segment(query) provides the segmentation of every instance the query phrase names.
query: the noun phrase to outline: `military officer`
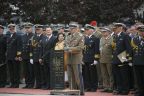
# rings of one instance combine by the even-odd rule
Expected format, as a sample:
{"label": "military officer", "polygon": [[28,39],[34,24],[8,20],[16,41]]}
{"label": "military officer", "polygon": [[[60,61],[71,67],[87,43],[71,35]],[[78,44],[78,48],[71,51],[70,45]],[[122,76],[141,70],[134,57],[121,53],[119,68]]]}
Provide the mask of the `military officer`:
{"label": "military officer", "polygon": [[34,74],[33,70],[33,66],[30,62],[30,53],[31,43],[34,33],[33,35],[32,30],[33,24],[31,23],[25,23],[24,26],[25,31],[25,35],[22,36],[22,62],[24,67],[25,75],[25,80],[26,86],[22,88],[33,88],[34,84],[34,76],[33,72]]}
{"label": "military officer", "polygon": [[105,27],[101,29],[102,34],[102,38],[100,40],[100,66],[102,74],[103,81],[103,85],[104,89],[103,88],[102,92],[112,92],[113,84],[112,68],[112,64],[111,66],[112,60],[112,48],[111,44],[113,39],[111,35],[111,30],[108,28]]}
{"label": "military officer", "polygon": [[5,87],[7,79],[7,74],[5,73],[7,73],[5,61],[6,59],[5,53],[6,55],[6,36],[3,34],[4,28],[1,24],[0,26],[0,88]]}
{"label": "military officer", "polygon": [[7,35],[7,49],[6,58],[8,66],[10,77],[11,86],[9,87],[14,88],[18,88],[19,86],[20,77],[19,74],[19,70],[21,58],[21,45],[22,47],[21,37],[18,35],[17,34],[15,28],[15,24],[9,24],[8,26],[10,34],[9,32],[9,35]]}
{"label": "military officer", "polygon": [[[126,95],[129,93],[129,83],[128,79],[129,81],[128,74],[128,67],[129,67],[128,63],[131,62],[132,59],[131,54],[130,38],[124,31],[124,30],[126,26],[122,23],[114,23],[114,29],[115,27],[114,36],[115,36],[112,43],[113,51],[112,66],[113,73],[115,81],[116,87],[116,88],[113,93],[113,94]],[[125,54],[123,55],[120,54]]]}
{"label": "military officer", "polygon": [[[102,79],[102,75],[100,74],[102,74],[100,66],[100,64],[97,64],[96,66],[97,70],[98,80],[98,87],[99,89],[103,88],[103,83],[102,85],[103,80]],[[94,35],[98,38],[100,39],[102,36],[102,35],[98,26],[97,27],[97,23],[94,19],[94,21],[92,21],[91,20],[90,25],[96,28],[95,29]]]}
{"label": "military officer", "polygon": [[139,25],[137,28],[138,34],[137,38],[136,36],[131,40],[131,44],[133,48],[133,59],[134,71],[136,75],[136,80],[137,78],[136,82],[137,80],[138,92],[134,95],[137,96],[144,96],[144,63],[143,65],[144,61],[144,25]]}
{"label": "military officer", "polygon": [[70,29],[70,33],[72,34],[68,35],[67,39],[65,43],[65,47],[64,50],[68,52],[68,64],[67,68],[68,74],[68,78],[70,86],[70,89],[80,89],[81,95],[85,94],[84,93],[83,79],[82,74],[82,52],[84,45],[84,37],[80,32],[78,23],[74,22],[71,22],[69,25]]}
{"label": "military officer", "polygon": [[95,30],[96,29],[92,26],[88,24],[86,24],[85,27],[85,34],[86,34],[85,38],[84,42],[85,40],[83,55],[83,63],[84,61],[83,70],[83,74],[85,87],[85,91],[89,91],[94,92],[97,90],[98,84],[97,71],[96,64],[98,64],[100,52],[99,51],[99,47],[100,39],[96,37],[93,35]]}
{"label": "military officer", "polygon": [[65,26],[61,24],[59,24],[58,34],[59,33],[64,33],[62,34],[66,33],[64,31]]}
{"label": "military officer", "polygon": [[30,63],[33,64],[34,70],[35,85],[35,89],[39,89],[42,88],[43,84],[42,75],[44,74],[41,74],[43,70],[41,70],[41,64],[39,62],[41,47],[41,43],[44,35],[43,34],[43,25],[37,24],[35,26],[35,34],[33,38],[32,39],[32,46],[30,56],[31,60],[30,58]]}

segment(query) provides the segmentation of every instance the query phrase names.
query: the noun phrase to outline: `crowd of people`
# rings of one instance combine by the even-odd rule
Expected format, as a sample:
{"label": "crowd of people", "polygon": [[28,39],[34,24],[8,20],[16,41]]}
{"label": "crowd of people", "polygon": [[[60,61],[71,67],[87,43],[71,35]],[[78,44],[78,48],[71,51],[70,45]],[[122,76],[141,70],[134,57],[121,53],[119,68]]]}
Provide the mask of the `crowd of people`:
{"label": "crowd of people", "polygon": [[86,24],[82,29],[77,22],[70,22],[69,26],[65,32],[65,26],[59,26],[58,31],[54,33],[52,27],[44,25],[37,24],[33,25],[32,23],[25,23],[22,32],[17,32],[15,24],[8,24],[8,32],[5,34],[3,34],[4,30],[4,26],[0,25],[0,88],[6,87],[8,81],[9,88],[19,88],[20,80],[24,78],[26,86],[22,87],[28,89],[32,88],[37,89],[42,89],[46,90],[51,89],[50,78],[50,70],[51,58],[52,52],[56,50],[63,50],[67,55],[66,61],[67,61],[66,67],[66,71],[68,75],[69,89],[79,89],[81,94],[84,95],[84,92],[96,92],[97,89],[103,89],[100,91],[105,92],[112,93],[115,95],[128,95],[131,90],[135,91],[134,92],[135,96],[144,96],[144,34],[144,26],[142,22],[138,22],[128,27],[122,23],[114,23],[107,26],[99,27],[96,25],[96,21],[92,21],[90,24]]}

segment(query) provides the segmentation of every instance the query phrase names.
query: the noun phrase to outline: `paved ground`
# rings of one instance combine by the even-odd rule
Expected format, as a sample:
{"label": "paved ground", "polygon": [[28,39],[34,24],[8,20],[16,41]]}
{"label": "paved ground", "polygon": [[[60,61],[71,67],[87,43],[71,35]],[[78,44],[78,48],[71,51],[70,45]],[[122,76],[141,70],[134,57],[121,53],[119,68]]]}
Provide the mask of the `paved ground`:
{"label": "paved ground", "polygon": [[[0,96],[71,96],[69,95],[49,95],[51,90],[47,90],[35,89],[23,89],[21,88],[25,85],[23,83],[22,85],[21,83],[20,88],[0,88]],[[113,93],[103,93],[99,91],[101,90],[97,90],[97,92],[85,92],[85,96],[115,96],[111,94]],[[134,96],[131,94],[127,95],[122,95],[125,96]],[[122,96],[120,95],[115,95],[118,96]],[[74,96],[73,94],[72,96]]]}
{"label": "paved ground", "polygon": [[[0,96],[51,96],[49,95],[32,95],[20,94],[0,94]],[[54,95],[53,94],[53,96],[54,96]]]}

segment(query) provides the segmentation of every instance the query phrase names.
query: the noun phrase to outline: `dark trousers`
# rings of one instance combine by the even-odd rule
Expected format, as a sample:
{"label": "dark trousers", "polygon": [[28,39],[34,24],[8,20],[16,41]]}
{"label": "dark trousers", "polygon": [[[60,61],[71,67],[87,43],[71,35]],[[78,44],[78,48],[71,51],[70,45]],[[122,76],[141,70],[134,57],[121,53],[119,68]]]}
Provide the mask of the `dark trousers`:
{"label": "dark trousers", "polygon": [[42,79],[41,76],[42,74],[41,73],[42,69],[41,71],[41,66],[39,62],[34,62],[34,72],[36,83],[36,87],[41,87],[42,83]]}
{"label": "dark trousers", "polygon": [[129,78],[129,88],[131,89],[135,89],[135,84],[134,75],[134,71],[133,66],[130,66],[128,67],[129,71],[129,76],[128,74]]}
{"label": "dark trousers", "polygon": [[82,71],[84,83],[85,89],[97,89],[98,83],[97,72],[96,65],[90,65],[94,62],[88,62],[84,63],[82,70],[83,68],[83,71]]}
{"label": "dark trousers", "polygon": [[130,67],[126,64],[122,66],[119,66],[119,64],[113,64],[112,67],[112,69],[114,77],[114,83],[117,91],[122,92],[129,92],[129,77],[128,74],[129,76],[128,67]]}
{"label": "dark trousers", "polygon": [[41,86],[44,86],[45,84],[45,76],[44,75],[45,73],[44,68],[45,70],[44,65],[40,65],[40,69],[41,73],[40,72],[41,78]]}
{"label": "dark trousers", "polygon": [[29,59],[27,59],[23,60],[23,61],[25,73],[25,82],[27,86],[34,86],[35,79],[34,76],[34,71],[33,64],[31,64]]}
{"label": "dark trousers", "polygon": [[0,62],[0,87],[4,87],[6,85],[7,79],[7,71],[6,66],[7,68],[6,64],[2,65],[1,64]]}
{"label": "dark trousers", "polygon": [[15,60],[9,60],[7,61],[9,72],[11,85],[14,86],[12,85],[18,86],[19,85],[20,77],[19,68],[20,70],[20,62]]}
{"label": "dark trousers", "polygon": [[136,79],[138,88],[138,95],[135,96],[144,96],[144,65],[136,65],[135,64],[134,69],[136,75]]}
{"label": "dark trousers", "polygon": [[45,61],[44,59],[44,84],[46,88],[50,88],[50,60],[46,59]]}

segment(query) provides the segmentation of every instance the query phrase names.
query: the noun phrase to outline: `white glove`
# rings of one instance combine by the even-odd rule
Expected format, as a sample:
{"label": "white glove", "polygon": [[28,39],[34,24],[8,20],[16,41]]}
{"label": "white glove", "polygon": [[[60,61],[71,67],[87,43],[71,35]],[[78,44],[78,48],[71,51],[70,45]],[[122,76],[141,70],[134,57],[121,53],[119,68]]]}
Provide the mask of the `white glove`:
{"label": "white glove", "polygon": [[94,65],[98,64],[98,61],[94,60],[94,64],[93,62]]}
{"label": "white glove", "polygon": [[33,59],[30,59],[30,63],[33,64]]}
{"label": "white glove", "polygon": [[94,65],[98,64],[98,61],[94,60],[94,61],[91,65],[91,66]]}
{"label": "white glove", "polygon": [[132,63],[128,63],[128,64],[131,68],[133,65]]}
{"label": "white glove", "polygon": [[123,57],[122,56],[122,61],[123,59],[126,63],[128,61],[127,58]]}

